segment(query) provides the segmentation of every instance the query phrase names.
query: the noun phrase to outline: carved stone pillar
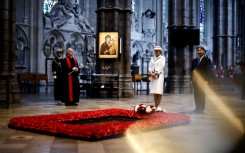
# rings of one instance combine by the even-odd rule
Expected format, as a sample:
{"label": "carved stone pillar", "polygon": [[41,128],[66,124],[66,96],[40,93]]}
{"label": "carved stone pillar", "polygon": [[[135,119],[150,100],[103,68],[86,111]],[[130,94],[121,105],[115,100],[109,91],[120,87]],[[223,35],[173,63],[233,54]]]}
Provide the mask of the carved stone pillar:
{"label": "carved stone pillar", "polygon": [[213,45],[214,57],[213,57],[215,65],[221,66],[221,64],[224,68],[228,68],[230,66],[236,64],[234,63],[235,59],[234,55],[236,48],[235,42],[236,40],[236,20],[235,1],[219,0],[218,1],[214,1],[214,28]]}
{"label": "carved stone pillar", "polygon": [[41,52],[43,44],[43,24],[42,20],[43,20],[42,16],[43,10],[43,0],[38,0],[35,2],[33,2],[33,5],[36,6],[36,10],[34,9],[34,13],[36,11],[37,13],[38,14],[37,17],[34,17],[34,23],[36,23],[36,28],[34,25],[33,30],[34,33],[33,33],[35,40],[35,46],[34,50],[38,50],[39,52],[36,53],[36,66],[37,64],[36,72],[39,73],[45,73],[45,71],[40,63],[45,63],[45,59],[43,53]]}
{"label": "carved stone pillar", "polygon": [[[131,0],[98,0],[97,3],[98,4],[97,9],[97,16],[98,20],[97,25],[97,33],[102,32],[118,32],[119,36],[118,42],[120,40],[122,46],[120,48],[120,42],[119,45],[119,54],[117,59],[99,59],[97,55],[96,73],[119,73],[119,82],[120,92],[119,97],[132,97],[134,93],[132,86],[132,77],[130,71],[130,49],[131,27]],[[103,70],[102,66],[108,66],[111,68],[106,71]],[[99,50],[99,45],[97,40],[97,50]],[[97,37],[98,39],[98,34]]]}
{"label": "carved stone pillar", "polygon": [[137,25],[139,25],[138,30],[138,32],[142,32],[142,24],[139,23],[142,23],[142,16],[141,15],[143,11],[143,0],[139,0],[139,5],[138,3],[139,7],[137,14],[138,12],[138,17],[137,15],[138,19],[137,19],[139,24]]}
{"label": "carved stone pillar", "polygon": [[[238,14],[237,14],[239,17],[238,22],[237,20],[238,26],[238,30],[239,42],[237,47],[240,47],[238,48],[241,52],[240,57],[239,56],[237,62],[243,61],[244,63],[245,61],[245,0],[239,0],[237,4],[238,12]],[[245,71],[244,69],[242,73],[243,75],[243,82],[241,90],[241,99],[244,100],[245,100]]]}
{"label": "carved stone pillar", "polygon": [[238,24],[239,22],[238,28],[239,26],[238,30],[239,28],[238,33],[240,38],[239,42],[238,46],[239,44],[239,49],[241,50],[241,54],[240,61],[244,61],[245,63],[245,0],[239,0],[239,4],[238,2],[237,7],[239,7],[239,12],[238,17],[239,15],[239,19]]}
{"label": "carved stone pillar", "polygon": [[[177,29],[179,30],[190,29],[197,29],[197,22],[198,18],[197,17],[198,11],[195,9],[198,8],[197,4],[195,0],[185,0],[181,1],[177,0],[169,0],[168,3],[168,11],[169,9],[168,15],[169,13],[168,19],[169,23],[168,28],[169,43],[168,48],[169,49],[168,54],[168,70],[167,87],[167,91],[165,92],[176,93],[190,93],[191,89],[189,84],[190,72],[190,64],[193,58],[193,45],[185,44],[181,45],[177,45],[175,41],[185,41],[183,40],[173,40],[173,31]],[[178,32],[177,35],[179,34]]]}
{"label": "carved stone pillar", "polygon": [[156,13],[157,11],[156,16],[156,44],[160,46],[162,46],[163,42],[163,4],[162,0],[157,0],[156,5]]}
{"label": "carved stone pillar", "polygon": [[[0,20],[0,24],[2,28],[0,28],[0,33],[1,37],[0,46],[2,46],[2,48],[0,52],[0,75],[9,75],[10,77],[10,91],[9,96],[10,98],[10,102],[17,103],[21,102],[20,101],[20,97],[19,86],[18,86],[16,74],[15,69],[16,57],[15,53],[16,45],[16,28],[15,24],[16,20],[15,15],[16,17],[16,7],[15,0],[2,0],[0,3],[1,15]],[[0,100],[4,100],[5,94],[5,82],[0,82],[0,89],[1,93],[0,96]]]}

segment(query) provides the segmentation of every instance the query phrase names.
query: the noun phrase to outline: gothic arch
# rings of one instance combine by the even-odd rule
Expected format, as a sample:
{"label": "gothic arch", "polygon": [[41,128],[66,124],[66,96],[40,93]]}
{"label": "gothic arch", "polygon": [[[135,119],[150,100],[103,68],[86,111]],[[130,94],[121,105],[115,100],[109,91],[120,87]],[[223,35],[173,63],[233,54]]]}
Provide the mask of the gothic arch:
{"label": "gothic arch", "polygon": [[145,45],[144,43],[144,51],[143,49],[144,54],[150,54],[148,55],[152,56],[155,54],[153,53],[154,47],[155,45],[153,43],[149,42],[148,41]]}
{"label": "gothic arch", "polygon": [[56,29],[54,29],[50,30],[47,34],[45,40],[44,38],[43,52],[46,57],[50,57],[51,53],[52,53],[53,56],[55,56],[55,52],[57,48],[60,48],[64,50],[65,49],[64,46],[65,37],[63,35],[60,31]]}
{"label": "gothic arch", "polygon": [[50,35],[52,35],[56,36],[58,42],[59,41],[65,41],[65,38],[63,34],[62,35],[62,31],[61,33],[60,31],[56,29],[53,29],[49,31],[46,36],[48,36],[44,39],[47,40],[48,39]]}
{"label": "gothic arch", "polygon": [[138,50],[140,53],[141,54],[143,50],[143,49],[142,45],[139,41],[135,40],[137,41],[132,41],[131,44],[131,56],[133,56]]}
{"label": "gothic arch", "polygon": [[71,37],[74,36],[77,38],[78,38],[77,44],[78,43],[83,43],[84,45],[84,41],[85,41],[83,37],[80,33],[76,32],[72,33],[71,32]]}
{"label": "gothic arch", "polygon": [[131,63],[136,66],[136,65],[139,66],[140,66],[140,64],[141,58],[140,60],[143,50],[142,46],[140,42],[136,40],[137,41],[132,41],[131,46],[131,56],[130,54],[131,59]]}
{"label": "gothic arch", "polygon": [[29,41],[26,33],[22,27],[20,25],[16,24],[16,34],[17,38],[22,38],[24,42],[25,45],[28,45],[29,43]]}

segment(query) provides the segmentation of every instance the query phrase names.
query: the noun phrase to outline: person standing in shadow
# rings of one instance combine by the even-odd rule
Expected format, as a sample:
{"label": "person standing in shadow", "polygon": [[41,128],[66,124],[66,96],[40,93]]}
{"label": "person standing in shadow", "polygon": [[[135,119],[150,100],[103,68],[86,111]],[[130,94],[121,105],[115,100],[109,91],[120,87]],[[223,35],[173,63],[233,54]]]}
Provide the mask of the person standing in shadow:
{"label": "person standing in shadow", "polygon": [[56,56],[53,60],[52,65],[52,70],[54,81],[54,97],[55,101],[58,101],[58,104],[62,104],[59,102],[61,101],[61,97],[62,81],[62,65],[61,67],[62,61],[62,53],[63,53],[62,49],[58,48],[56,51]]}
{"label": "person standing in shadow", "polygon": [[191,75],[190,82],[192,85],[194,89],[194,98],[196,107],[193,113],[204,113],[205,105],[205,86],[210,77],[211,71],[211,60],[206,56],[205,55],[205,50],[203,46],[198,46],[196,49],[196,50],[198,57],[194,59],[193,59],[191,67]]}

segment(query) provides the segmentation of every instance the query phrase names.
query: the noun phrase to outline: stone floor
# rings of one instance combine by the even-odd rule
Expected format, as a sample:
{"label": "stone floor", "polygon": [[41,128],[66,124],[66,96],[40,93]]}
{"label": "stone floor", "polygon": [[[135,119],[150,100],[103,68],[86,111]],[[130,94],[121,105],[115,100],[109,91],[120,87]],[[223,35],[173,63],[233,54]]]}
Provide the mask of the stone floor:
{"label": "stone floor", "polygon": [[[207,95],[205,114],[188,114],[191,118],[191,123],[187,125],[168,128],[134,134],[127,133],[125,136],[116,138],[93,142],[72,139],[45,135],[17,130],[13,129],[9,129],[7,125],[10,119],[14,117],[21,116],[48,114],[67,112],[92,110],[110,108],[114,108],[133,109],[134,106],[141,103],[148,104],[152,104],[152,95],[138,95],[133,98],[117,99],[91,99],[81,98],[78,106],[71,106],[67,107],[63,105],[58,105],[53,99],[52,94],[40,93],[35,95],[23,94],[22,99],[20,104],[11,105],[9,109],[0,109],[0,152],[3,153],[164,153],[230,153],[232,149],[236,146],[239,139],[244,135],[245,115],[245,100],[240,100],[240,96],[232,96],[224,95],[218,96],[213,93]],[[164,94],[161,105],[165,109],[169,112],[178,113],[187,113],[192,111],[194,107],[193,95],[189,94]]]}

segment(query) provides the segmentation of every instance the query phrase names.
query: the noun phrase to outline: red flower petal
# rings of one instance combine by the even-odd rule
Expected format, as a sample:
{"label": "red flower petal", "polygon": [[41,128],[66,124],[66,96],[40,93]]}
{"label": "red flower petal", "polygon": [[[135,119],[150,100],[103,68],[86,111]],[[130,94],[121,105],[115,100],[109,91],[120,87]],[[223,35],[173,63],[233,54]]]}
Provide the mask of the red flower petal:
{"label": "red flower petal", "polygon": [[179,114],[159,112],[148,114],[142,113],[138,113],[133,110],[113,109],[106,109],[102,110],[79,112],[74,112],[70,113],[58,114],[35,116],[17,117],[10,120],[9,125],[8,123],[9,128],[13,128],[23,130],[46,133],[48,134],[65,136],[82,139],[89,140],[96,140],[106,138],[123,134],[126,130],[130,128],[132,130],[139,128],[143,130],[149,130],[157,128],[166,127],[183,124],[186,124],[190,122],[190,117],[183,114]]}

